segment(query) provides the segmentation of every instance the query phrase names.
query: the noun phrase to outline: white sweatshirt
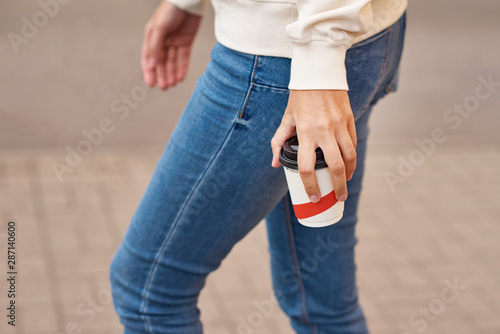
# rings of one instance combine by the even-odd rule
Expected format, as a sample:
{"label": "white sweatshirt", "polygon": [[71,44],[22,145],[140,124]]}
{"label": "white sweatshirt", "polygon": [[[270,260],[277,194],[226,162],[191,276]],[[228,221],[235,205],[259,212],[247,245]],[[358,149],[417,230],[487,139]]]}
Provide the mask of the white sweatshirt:
{"label": "white sweatshirt", "polygon": [[[215,34],[218,42],[227,47],[241,52],[259,55],[292,58],[289,88],[298,90],[317,89],[330,89],[347,90],[345,55],[348,48],[353,44],[361,41],[385,29],[397,21],[406,9],[408,0],[211,0],[215,11]],[[167,0],[178,7],[191,13],[202,15],[208,0]]]}

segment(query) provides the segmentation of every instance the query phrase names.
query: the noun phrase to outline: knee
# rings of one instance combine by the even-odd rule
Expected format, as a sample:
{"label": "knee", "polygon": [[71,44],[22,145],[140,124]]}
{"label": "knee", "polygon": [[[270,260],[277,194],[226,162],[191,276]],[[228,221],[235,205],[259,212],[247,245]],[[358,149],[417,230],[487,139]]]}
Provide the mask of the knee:
{"label": "knee", "polygon": [[123,246],[120,247],[115,253],[111,262],[109,270],[109,277],[112,291],[117,291],[123,288],[133,281],[134,276],[130,268],[131,262],[128,258],[127,254],[123,251]]}
{"label": "knee", "polygon": [[[178,333],[180,328],[186,333],[201,333],[201,325],[199,321],[199,311],[196,306],[197,298],[197,293],[189,289],[190,285],[187,279],[172,280],[173,276],[178,278],[179,272],[161,265],[153,270],[154,260],[137,255],[122,244],[115,254],[110,266],[110,277],[111,291],[115,309],[120,318],[120,322],[125,326],[127,333]],[[151,273],[155,273],[154,279],[150,279]]]}
{"label": "knee", "polygon": [[357,302],[349,305],[338,306],[334,308],[330,306],[326,308],[313,307],[309,305],[301,316],[291,316],[290,318],[292,327],[299,333],[315,333],[319,332],[323,333],[359,333],[368,334],[365,317],[362,310]]}
{"label": "knee", "polygon": [[138,273],[134,259],[128,251],[126,251],[122,245],[116,252],[110,264],[109,275],[111,289],[111,293],[115,310],[119,316],[121,322],[125,325],[130,322],[137,323],[142,322],[142,318],[140,313],[140,309],[142,300],[141,296],[142,292],[143,281]]}

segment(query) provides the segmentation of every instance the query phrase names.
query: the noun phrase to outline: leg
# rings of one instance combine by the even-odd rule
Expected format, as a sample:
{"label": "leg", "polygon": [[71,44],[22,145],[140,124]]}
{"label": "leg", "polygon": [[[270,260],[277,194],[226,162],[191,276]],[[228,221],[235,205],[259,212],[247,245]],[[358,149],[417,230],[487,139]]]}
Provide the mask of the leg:
{"label": "leg", "polygon": [[358,137],[357,155],[358,159],[357,168],[352,179],[348,183],[348,195],[343,218],[336,224],[321,228],[311,228],[302,226],[295,217],[289,196],[285,196],[266,219],[270,246],[273,286],[280,305],[291,320],[292,325],[296,332],[301,334],[368,333],[363,313],[359,304],[355,276],[354,247],[356,243],[355,230],[358,203],[364,169],[364,162],[368,132],[368,121],[373,104],[381,97],[393,88],[401,53],[404,22],[404,18],[388,30],[354,47],[348,51],[346,63],[350,88],[349,94],[355,118]]}
{"label": "leg", "polygon": [[[291,319],[292,325],[298,333],[367,333],[365,321],[357,299],[354,256],[354,248],[356,241],[354,230],[357,219],[356,214],[364,168],[363,163],[366,146],[366,137],[358,136],[357,153],[358,157],[358,166],[352,179],[348,183],[348,199],[345,204],[344,216],[341,221],[331,226],[320,228],[305,227],[298,222],[294,215],[290,197],[286,195],[267,218],[267,224],[270,247],[273,284],[276,295],[282,307]],[[360,122],[366,123],[370,114],[366,111],[356,124],[359,130]]]}
{"label": "leg", "polygon": [[[286,86],[289,64],[288,59],[259,57],[238,53],[217,45],[212,53],[212,60],[200,80],[158,164],[151,180],[111,265],[111,280],[114,303],[127,334],[144,333],[203,333],[196,304],[197,298],[208,274],[217,268],[233,246],[270,212],[287,191],[283,171],[271,168],[272,153],[269,143],[283,115],[288,98]],[[283,84],[274,80],[272,88],[266,84],[266,74],[270,68],[278,78],[283,78]]]}

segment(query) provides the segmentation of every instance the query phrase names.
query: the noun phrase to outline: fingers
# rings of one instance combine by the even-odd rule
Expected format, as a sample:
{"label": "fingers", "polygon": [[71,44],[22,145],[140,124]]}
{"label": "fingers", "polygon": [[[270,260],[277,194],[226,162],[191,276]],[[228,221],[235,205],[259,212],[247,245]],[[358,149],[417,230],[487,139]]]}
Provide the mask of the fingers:
{"label": "fingers", "polygon": [[147,46],[147,54],[149,59],[153,59],[158,64],[165,60],[164,43],[167,33],[167,31],[159,26],[152,26],[150,34],[149,42]]}
{"label": "fingers", "polygon": [[[336,139],[333,131],[328,139],[322,140],[317,146],[304,139],[299,139],[298,165],[299,171],[305,190],[312,202],[317,203],[321,198],[321,193],[317,182],[315,170],[316,158],[315,148],[318,146],[322,148],[330,173],[337,200],[342,201],[346,201],[348,193],[346,181],[351,179],[355,171],[357,162],[356,147],[357,142],[354,121],[353,122],[350,130],[339,131]],[[272,166],[276,168],[280,166],[279,160],[280,152],[286,140],[292,136],[296,129],[295,125],[284,116],[281,124],[274,136],[271,142],[273,157]]]}
{"label": "fingers", "polygon": [[141,56],[141,67],[145,83],[150,87],[154,86],[156,82],[156,77],[154,67],[155,64],[154,59],[150,59],[148,51],[150,39],[151,31],[151,25],[148,23],[145,28],[142,47]]}
{"label": "fingers", "polygon": [[152,66],[151,70],[155,70],[156,80],[161,89],[166,89],[166,71],[165,67],[166,57],[166,53],[163,47],[165,36],[165,34],[163,30],[153,26],[151,33],[150,39],[147,51],[147,65]]}
{"label": "fingers", "polygon": [[[319,147],[323,150],[323,154],[330,173],[337,200],[345,201],[348,197],[346,180],[352,179],[356,166],[356,149],[357,141],[355,125],[347,91],[339,90],[290,90],[290,94],[287,109],[280,126],[272,140],[273,158],[272,167],[279,166],[279,155],[284,142],[296,131],[299,138],[298,167],[305,190],[312,202],[320,201],[321,193],[317,182],[315,169],[316,157],[315,149]],[[287,123],[293,124],[293,128],[287,125]],[[285,122],[285,118],[290,120]]]}
{"label": "fingers", "polygon": [[157,25],[156,27],[151,20],[146,26],[144,34],[144,38],[141,57],[141,65],[145,82],[150,88],[157,84],[161,87],[166,87],[166,73],[165,68],[166,56],[164,48],[164,41],[168,32]]}
{"label": "fingers", "polygon": [[281,123],[271,141],[271,145],[273,154],[272,167],[276,168],[280,166],[279,158],[281,150],[286,140],[290,138],[295,132],[295,127],[294,123],[290,121],[286,114],[283,118]]}
{"label": "fingers", "polygon": [[350,139],[345,136],[346,140],[342,141],[338,139],[340,144],[342,154],[346,167],[346,171],[347,181],[351,180],[354,173],[356,167],[357,157],[356,151],[357,143],[357,137],[354,118],[352,116],[348,121],[347,128]]}
{"label": "fingers", "polygon": [[340,150],[342,160],[345,168],[345,172],[346,180],[350,180],[352,177],[356,168],[356,164],[357,160],[356,150],[350,135],[349,133],[345,133],[337,138],[338,146]]}
{"label": "fingers", "polygon": [[163,51],[163,53],[161,56],[164,60],[157,63],[156,68],[156,78],[159,88],[163,90],[167,88],[167,83],[166,62],[166,58]]}
{"label": "fingers", "polygon": [[163,90],[175,85],[177,83],[176,79],[177,59],[177,48],[173,47],[168,47],[164,53],[163,57],[165,60],[164,62],[160,63],[156,66],[156,71],[158,86]]}
{"label": "fingers", "polygon": [[347,129],[351,138],[351,140],[355,149],[357,146],[357,134],[356,130],[354,117],[349,117],[347,124]]}
{"label": "fingers", "polygon": [[329,169],[336,197],[338,201],[345,201],[347,198],[346,171],[346,169],[339,145],[337,142],[334,141],[322,147],[326,163]]}
{"label": "fingers", "polygon": [[[152,52],[148,45],[153,38],[149,36],[153,34],[146,28],[141,58],[141,64],[144,80],[149,87],[154,87],[157,83],[160,88],[164,90],[184,80],[187,74],[190,57],[191,46],[168,46],[170,39],[168,39],[162,49],[153,51]],[[156,56],[149,56],[154,52]]]}
{"label": "fingers", "polygon": [[177,59],[177,72],[176,70],[177,76],[177,82],[180,82],[184,80],[187,74],[190,59],[190,55],[191,47],[188,47],[182,46],[178,48]]}
{"label": "fingers", "polygon": [[168,47],[167,51],[166,62],[166,83],[167,87],[174,86],[177,82],[177,77],[176,73],[177,69],[177,48],[173,47]]}
{"label": "fingers", "polygon": [[299,174],[304,185],[304,188],[312,203],[317,203],[321,198],[321,193],[318,184],[315,170],[316,158],[315,147],[306,143],[301,142],[299,137],[298,164]]}
{"label": "fingers", "polygon": [[151,18],[145,28],[141,56],[141,64],[144,80],[149,87],[153,87],[157,84],[162,90],[175,85],[186,77],[191,47],[200,24],[201,20],[201,16],[191,14],[165,1],[160,4]]}

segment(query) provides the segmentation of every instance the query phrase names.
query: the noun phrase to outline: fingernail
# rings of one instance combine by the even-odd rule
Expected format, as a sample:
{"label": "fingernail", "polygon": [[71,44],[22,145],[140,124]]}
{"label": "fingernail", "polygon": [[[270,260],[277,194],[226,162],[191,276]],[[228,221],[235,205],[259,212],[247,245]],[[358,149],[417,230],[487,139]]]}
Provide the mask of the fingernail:
{"label": "fingernail", "polygon": [[347,194],[344,194],[340,196],[338,200],[342,202],[346,201],[347,197]]}
{"label": "fingernail", "polygon": [[310,196],[310,198],[311,202],[315,203],[319,202],[319,200],[318,196],[314,195]]}

